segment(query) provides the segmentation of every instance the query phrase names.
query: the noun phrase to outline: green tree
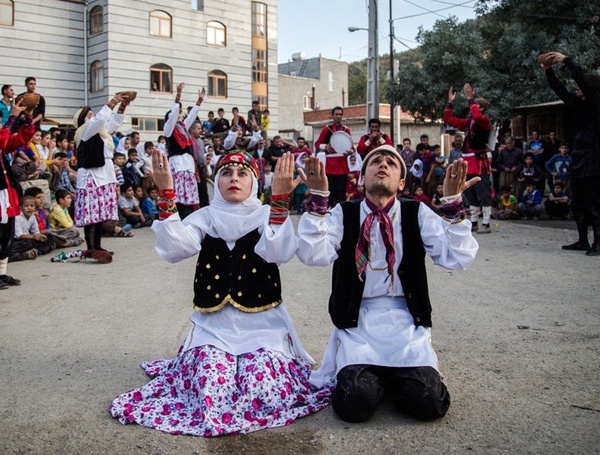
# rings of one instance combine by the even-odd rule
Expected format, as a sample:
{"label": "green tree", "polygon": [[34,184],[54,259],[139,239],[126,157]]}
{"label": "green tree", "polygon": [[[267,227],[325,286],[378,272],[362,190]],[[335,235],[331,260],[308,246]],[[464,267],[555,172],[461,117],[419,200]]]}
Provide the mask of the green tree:
{"label": "green tree", "polygon": [[421,121],[436,120],[441,117],[448,90],[450,86],[460,90],[466,81],[477,87],[481,75],[481,63],[483,59],[483,41],[472,20],[461,23],[454,16],[446,20],[436,22],[433,30],[429,31],[420,30],[416,40],[420,43],[421,60],[401,64],[396,78],[389,86],[386,94],[388,99],[393,101]]}
{"label": "green tree", "polygon": [[[555,50],[573,57],[575,61],[589,71],[600,68],[600,10],[597,0],[488,0],[479,0],[477,7],[478,19],[458,23],[456,18],[438,21],[431,32],[420,30],[417,40],[420,45],[421,61],[401,65],[398,76],[388,87],[386,96],[419,119],[440,119],[450,84],[460,91],[465,82],[471,83],[479,94],[490,101],[489,114],[496,123],[511,119],[513,107],[556,100],[555,95],[548,89],[545,76],[536,59],[540,53]],[[560,76],[563,68],[555,67]],[[457,101],[457,108],[466,105]]]}

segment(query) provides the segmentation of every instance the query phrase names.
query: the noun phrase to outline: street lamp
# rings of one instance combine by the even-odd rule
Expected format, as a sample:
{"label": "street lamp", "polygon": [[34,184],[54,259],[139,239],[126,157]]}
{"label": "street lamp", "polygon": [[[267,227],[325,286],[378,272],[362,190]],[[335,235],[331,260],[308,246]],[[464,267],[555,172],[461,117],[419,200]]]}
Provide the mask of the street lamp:
{"label": "street lamp", "polygon": [[367,87],[367,116],[366,121],[368,130],[368,122],[370,118],[379,118],[379,78],[378,55],[378,34],[377,11],[377,0],[369,0],[369,25],[368,29],[356,27],[348,27],[348,32],[354,32],[360,30],[367,30],[369,34],[368,39],[368,64]]}

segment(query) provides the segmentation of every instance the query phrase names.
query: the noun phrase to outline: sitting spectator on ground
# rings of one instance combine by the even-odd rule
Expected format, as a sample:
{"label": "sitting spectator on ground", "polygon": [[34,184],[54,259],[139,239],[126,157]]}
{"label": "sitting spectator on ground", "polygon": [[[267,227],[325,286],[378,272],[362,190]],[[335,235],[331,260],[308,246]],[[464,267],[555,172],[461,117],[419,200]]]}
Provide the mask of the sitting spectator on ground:
{"label": "sitting spectator on ground", "polygon": [[[45,199],[43,190],[38,187],[31,187],[25,190],[25,195],[34,197],[36,210],[34,216],[38,225],[39,232],[52,240],[56,247],[59,248],[69,247],[74,245],[73,239],[79,237],[79,231],[75,226],[69,227],[71,228],[52,229],[50,224],[49,213],[44,207]],[[78,241],[74,243],[79,243]]]}
{"label": "sitting spectator on ground", "polygon": [[413,195],[413,200],[420,201],[418,202],[423,202],[425,205],[430,206],[431,202],[429,198],[424,194],[423,187],[421,186],[416,186]]}
{"label": "sitting spectator on ground", "polygon": [[51,239],[40,232],[38,224],[34,214],[36,210],[35,203],[35,197],[26,195],[22,197],[20,202],[21,214],[16,217],[14,238],[11,249],[11,254],[9,257],[9,262],[20,261],[30,259],[35,259],[40,254],[48,254],[55,246]]}
{"label": "sitting spectator on ground", "polygon": [[557,218],[560,219],[565,219],[568,217],[570,208],[569,205],[569,198],[565,191],[563,183],[560,181],[556,181],[553,186],[553,190],[550,194],[544,205],[545,207],[546,213],[549,219]]}
{"label": "sitting spectator on ground", "polygon": [[134,188],[130,183],[126,183],[120,187],[121,195],[118,202],[118,206],[127,223],[132,225],[134,229],[140,228],[146,225],[146,220],[142,212],[137,199],[134,194]]}
{"label": "sitting spectator on ground", "polygon": [[126,159],[124,154],[115,151],[113,157],[114,168],[117,181],[119,187],[125,183],[123,171],[124,166]]}
{"label": "sitting spectator on ground", "polygon": [[124,166],[123,173],[124,179],[126,184],[130,184],[133,186],[140,186],[143,175],[137,165],[137,156],[138,154],[136,149],[130,148],[127,153],[128,157],[127,161]]}
{"label": "sitting spectator on ground", "polygon": [[443,214],[442,213],[441,210],[443,205],[440,198],[444,197],[443,190],[443,181],[442,183],[438,183],[436,190],[432,196],[430,208],[439,215]]}
{"label": "sitting spectator on ground", "polygon": [[74,226],[74,222],[69,214],[69,209],[72,203],[72,196],[70,192],[64,189],[58,189],[55,193],[56,204],[50,212],[49,217],[50,225],[52,230],[60,230],[61,235],[68,236],[71,241],[71,246],[77,246],[83,243],[79,230]]}
{"label": "sitting spectator on ground", "polygon": [[495,218],[504,220],[511,219],[519,219],[520,217],[518,213],[518,202],[516,196],[512,192],[512,188],[510,185],[506,185],[501,188],[501,193],[498,199],[498,208],[495,214]]}
{"label": "sitting spectator on ground", "polygon": [[425,192],[429,195],[433,194],[439,183],[443,183],[445,175],[446,161],[445,157],[441,153],[441,147],[438,145],[432,145],[431,150],[433,157],[430,163],[429,172],[425,179],[426,188]]}
{"label": "sitting spectator on ground", "polygon": [[55,155],[55,161],[57,162],[56,169],[53,171],[60,176],[57,180],[57,189],[64,189],[68,191],[73,195],[74,195],[76,191],[71,182],[68,164],[67,154],[59,151]]}
{"label": "sitting spectator on ground", "polygon": [[542,197],[540,192],[536,187],[535,181],[531,180],[527,180],[525,183],[525,189],[522,196],[521,201],[518,205],[518,212],[521,217],[525,217],[529,220],[533,219],[534,221],[538,220],[543,210],[542,203]]}
{"label": "sitting spectator on ground", "polygon": [[519,170],[517,180],[520,185],[520,194],[524,193],[526,185],[526,182],[530,181],[533,182],[536,187],[540,178],[542,177],[543,171],[539,167],[534,164],[534,158],[533,154],[528,152],[524,156],[524,161]]}
{"label": "sitting spectator on ground", "polygon": [[144,200],[141,206],[142,212],[148,221],[152,221],[158,219],[158,214],[159,212],[157,207],[158,199],[158,190],[156,186],[151,186],[146,190],[147,196]]}

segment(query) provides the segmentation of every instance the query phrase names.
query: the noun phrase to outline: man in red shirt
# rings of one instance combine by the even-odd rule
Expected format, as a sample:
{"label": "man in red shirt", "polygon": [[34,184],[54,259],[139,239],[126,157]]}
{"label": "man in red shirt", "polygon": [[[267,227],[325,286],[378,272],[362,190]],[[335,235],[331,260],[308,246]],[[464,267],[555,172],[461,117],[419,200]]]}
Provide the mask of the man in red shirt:
{"label": "man in red shirt", "polygon": [[[456,97],[456,91],[451,87],[448,93],[448,100],[444,113],[443,119],[445,123],[464,132],[463,152],[462,159],[467,162],[467,180],[478,176],[482,179],[464,192],[470,206],[472,230],[481,233],[490,233],[490,219],[492,202],[490,177],[490,162],[488,158],[488,149],[487,145],[491,124],[489,117],[483,115],[489,103],[483,98],[474,98],[475,90],[467,83],[462,87],[468,102],[471,115],[467,118],[458,118],[453,116],[453,103]],[[478,229],[478,219],[480,206],[483,214],[482,227]]]}
{"label": "man in red shirt", "polygon": [[331,110],[332,119],[332,123],[324,127],[315,143],[316,153],[323,152],[327,153],[326,160],[326,173],[328,181],[330,194],[329,197],[329,206],[332,207],[337,203],[345,201],[346,197],[345,193],[347,177],[349,170],[347,160],[347,156],[353,152],[353,146],[350,150],[344,151],[335,151],[330,144],[331,135],[339,130],[351,135],[350,129],[342,124],[343,112],[342,107],[336,106]]}
{"label": "man in red shirt", "polygon": [[385,133],[381,132],[381,121],[377,118],[373,118],[369,120],[369,133],[361,136],[357,149],[362,158],[372,150],[382,145],[387,144],[393,146],[393,144],[389,136]]}

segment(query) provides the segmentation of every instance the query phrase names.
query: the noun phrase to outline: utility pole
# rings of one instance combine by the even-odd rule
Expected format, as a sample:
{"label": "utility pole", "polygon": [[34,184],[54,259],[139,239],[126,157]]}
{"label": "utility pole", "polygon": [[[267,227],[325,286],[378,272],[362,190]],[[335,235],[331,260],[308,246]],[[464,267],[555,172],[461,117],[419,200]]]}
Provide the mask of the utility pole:
{"label": "utility pole", "polygon": [[368,122],[370,118],[379,118],[379,77],[378,54],[378,21],[377,0],[369,0],[368,55],[367,97],[367,130],[368,128]]}
{"label": "utility pole", "polygon": [[[389,30],[390,52],[390,57],[389,55],[390,63],[390,77],[388,82],[391,83],[394,81],[394,68],[395,64],[394,53],[394,47],[393,43],[394,35],[392,13],[392,0],[389,0]],[[394,134],[395,130],[395,106],[393,100],[390,100],[390,137],[391,141],[395,144]]]}

